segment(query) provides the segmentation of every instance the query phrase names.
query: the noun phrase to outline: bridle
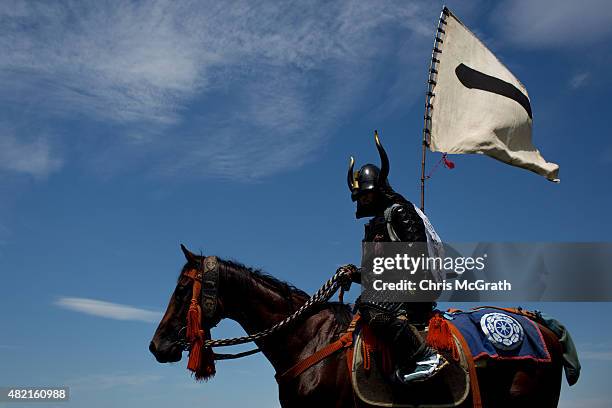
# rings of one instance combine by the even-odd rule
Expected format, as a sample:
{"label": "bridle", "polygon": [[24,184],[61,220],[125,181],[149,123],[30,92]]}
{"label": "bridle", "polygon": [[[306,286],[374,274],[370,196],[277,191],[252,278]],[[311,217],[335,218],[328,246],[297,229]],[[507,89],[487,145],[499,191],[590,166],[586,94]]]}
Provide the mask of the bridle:
{"label": "bridle", "polygon": [[[214,346],[207,344],[214,341],[205,338],[205,333],[203,329],[209,330],[216,326],[221,320],[221,317],[217,315],[218,306],[219,302],[218,298],[219,278],[219,262],[216,256],[204,257],[197,262],[197,266],[188,270],[181,275],[188,278],[193,282],[192,291],[192,296],[188,313],[187,326],[183,326],[178,333],[178,343],[182,346],[184,351],[191,351],[196,347],[204,348]],[[213,353],[214,360],[234,359],[254,354],[261,351],[258,347],[248,351],[232,354],[225,354]],[[199,327],[189,330],[190,323]],[[190,310],[192,314],[192,319],[190,320]]]}
{"label": "bridle", "polygon": [[221,319],[215,315],[218,303],[219,271],[219,262],[216,256],[209,256],[201,259],[198,263],[196,267],[185,272],[182,276],[190,278],[193,282],[191,305],[196,305],[200,307],[202,316],[206,322],[215,322],[206,324],[208,329],[216,326]]}

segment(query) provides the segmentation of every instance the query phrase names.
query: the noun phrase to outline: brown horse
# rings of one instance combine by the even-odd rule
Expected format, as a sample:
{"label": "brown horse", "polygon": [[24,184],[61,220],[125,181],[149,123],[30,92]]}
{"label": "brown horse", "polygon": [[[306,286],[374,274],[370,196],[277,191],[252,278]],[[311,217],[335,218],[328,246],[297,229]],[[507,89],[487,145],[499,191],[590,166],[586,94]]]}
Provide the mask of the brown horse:
{"label": "brown horse", "polygon": [[[295,312],[309,297],[306,293],[288,284],[261,272],[233,262],[218,259],[219,278],[215,314],[211,322],[202,321],[203,327],[211,327],[222,319],[228,318],[238,322],[249,335],[266,329]],[[561,347],[555,335],[545,327],[540,326],[551,355],[552,363],[538,365],[525,361],[493,362],[477,370],[483,407],[557,407],[561,380]],[[282,373],[297,363],[338,338],[347,328],[352,316],[350,308],[345,304],[329,302],[317,308],[291,327],[255,342],[277,372]],[[355,401],[345,359],[345,351],[340,351],[302,373],[298,378],[279,384],[279,398],[282,407],[355,407]],[[149,346],[150,351],[160,363],[181,361],[184,341],[181,332],[187,324],[187,315],[191,299],[193,281],[184,275],[199,265],[203,258],[183,249],[188,262],[183,267],[170,302]],[[471,402],[469,397],[462,406],[469,407]]]}

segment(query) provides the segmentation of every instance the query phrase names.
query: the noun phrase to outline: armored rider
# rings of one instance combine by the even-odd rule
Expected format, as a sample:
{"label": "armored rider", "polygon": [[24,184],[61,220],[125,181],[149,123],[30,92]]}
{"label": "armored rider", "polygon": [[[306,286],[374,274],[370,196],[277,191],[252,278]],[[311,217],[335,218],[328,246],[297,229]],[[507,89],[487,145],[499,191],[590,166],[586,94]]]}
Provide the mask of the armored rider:
{"label": "armored rider", "polygon": [[[365,226],[365,234],[363,242],[427,242],[427,235],[423,220],[412,203],[393,190],[387,179],[390,167],[388,157],[375,132],[375,141],[381,160],[381,169],[373,164],[366,164],[353,174],[354,159],[351,157],[348,173],[348,186],[351,192],[352,201],[357,202],[356,218],[372,217]],[[360,296],[356,302],[356,308],[375,335],[389,342],[394,356],[395,365],[393,380],[402,383],[422,381],[434,376],[447,362],[438,352],[427,345],[411,322],[424,321],[436,305],[432,302],[409,302],[363,301]],[[361,283],[361,275],[364,270],[366,254],[365,245],[362,255],[362,266],[351,276],[354,282]]]}

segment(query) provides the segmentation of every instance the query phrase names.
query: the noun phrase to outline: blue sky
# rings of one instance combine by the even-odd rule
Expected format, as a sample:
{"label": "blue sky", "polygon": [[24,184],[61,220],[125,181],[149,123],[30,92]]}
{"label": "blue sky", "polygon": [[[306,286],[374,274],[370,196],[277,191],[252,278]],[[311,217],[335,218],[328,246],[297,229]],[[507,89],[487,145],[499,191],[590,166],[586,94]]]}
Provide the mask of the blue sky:
{"label": "blue sky", "polygon": [[[68,384],[73,389],[73,407],[161,407],[173,404],[230,407],[245,403],[262,408],[278,406],[273,370],[261,355],[217,364],[218,374],[211,383],[195,384],[181,363],[160,366],[146,350],[160,312],[164,310],[183,260],[179,242],[196,251],[240,260],[312,292],[341,264],[358,261],[363,222],[356,221],[345,181],[348,157],[355,154],[358,165],[378,160],[371,133],[377,128],[391,158],[391,183],[408,198],[417,202],[424,84],[440,3],[399,1],[298,3],[214,2],[4,2],[0,4],[0,349],[0,385]],[[612,7],[604,1],[448,2],[449,7],[490,47],[528,89],[534,113],[534,142],[547,160],[560,164],[560,184],[480,156],[455,156],[455,170],[438,169],[427,186],[427,212],[444,241],[609,241],[612,157],[609,123],[612,91]],[[575,387],[563,389],[561,407],[606,407],[611,396],[607,379],[612,375],[611,304],[527,304],[556,316],[572,331],[582,357],[584,375]],[[243,333],[234,322],[224,322],[212,333],[219,338]],[[428,168],[440,157],[431,153]]]}

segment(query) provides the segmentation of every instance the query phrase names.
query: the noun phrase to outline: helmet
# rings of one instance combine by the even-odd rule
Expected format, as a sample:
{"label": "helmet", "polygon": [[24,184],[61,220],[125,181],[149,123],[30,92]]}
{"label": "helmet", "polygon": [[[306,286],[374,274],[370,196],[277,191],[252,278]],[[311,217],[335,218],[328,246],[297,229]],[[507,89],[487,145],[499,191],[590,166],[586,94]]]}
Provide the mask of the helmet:
{"label": "helmet", "polygon": [[389,162],[388,157],[379,139],[377,131],[375,131],[375,138],[376,146],[380,156],[381,162],[381,169],[373,164],[365,164],[357,171],[353,173],[354,162],[354,158],[351,156],[347,177],[347,181],[351,194],[352,201],[357,201],[359,195],[368,191],[378,191],[385,186],[390,186],[387,179],[389,172]]}

